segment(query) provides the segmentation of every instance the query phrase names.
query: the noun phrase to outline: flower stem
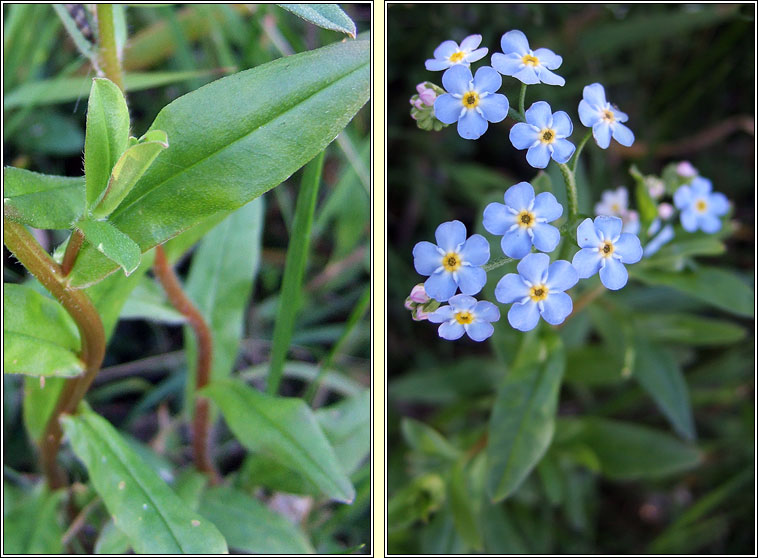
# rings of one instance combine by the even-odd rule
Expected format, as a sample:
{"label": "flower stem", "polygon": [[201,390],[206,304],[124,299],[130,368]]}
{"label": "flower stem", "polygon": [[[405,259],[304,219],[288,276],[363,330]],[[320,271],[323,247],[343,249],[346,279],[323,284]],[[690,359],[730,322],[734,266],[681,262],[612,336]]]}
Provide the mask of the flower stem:
{"label": "flower stem", "polygon": [[72,234],[67,245],[62,262],[61,267],[63,275],[66,276],[70,273],[75,263],[79,251],[84,240],[84,235],[79,229],[75,229]]}
{"label": "flower stem", "polygon": [[99,370],[104,357],[106,342],[104,329],[98,312],[89,298],[82,290],[73,289],[69,286],[61,268],[39,244],[24,226],[5,217],[3,225],[4,243],[14,255],[53,295],[73,318],[79,331],[81,342],[79,357],[85,365],[84,373],[80,377],[68,379],[47,424],[41,441],[42,465],[49,486],[54,489],[64,486],[66,482],[65,473],[56,465],[56,457],[61,441],[62,431],[58,420],[61,414],[74,412]]}
{"label": "flower stem", "polygon": [[566,163],[557,163],[560,170],[563,176],[567,192],[567,197],[569,208],[569,221],[573,220],[578,215],[578,199],[574,172]]}
{"label": "flower stem", "polygon": [[104,75],[118,86],[123,92],[124,88],[123,73],[118,53],[115,35],[115,27],[113,9],[113,4],[97,4],[98,42],[98,60],[100,68]]}
{"label": "flower stem", "polygon": [[[210,329],[200,312],[185,294],[175,272],[168,262],[162,245],[158,245],[155,250],[154,273],[161,283],[172,305],[185,316],[196,337],[198,348],[195,392],[199,391],[209,383],[211,370],[212,356],[212,338]],[[195,406],[192,427],[192,439],[195,462],[198,469],[208,475],[213,483],[218,482],[219,478],[209,454],[209,403],[207,398],[195,395]]]}
{"label": "flower stem", "polygon": [[525,121],[525,99],[527,84],[522,83],[520,91],[519,99],[518,103],[519,112],[522,118],[522,121]]}
{"label": "flower stem", "polygon": [[576,150],[573,156],[573,160],[570,163],[570,168],[573,173],[575,173],[577,167],[579,156],[587,142],[592,135],[592,131],[590,129],[585,135],[578,145]]}
{"label": "flower stem", "polygon": [[488,263],[483,266],[484,271],[487,272],[493,270],[502,266],[510,262],[514,261],[514,258],[506,257],[502,257]]}

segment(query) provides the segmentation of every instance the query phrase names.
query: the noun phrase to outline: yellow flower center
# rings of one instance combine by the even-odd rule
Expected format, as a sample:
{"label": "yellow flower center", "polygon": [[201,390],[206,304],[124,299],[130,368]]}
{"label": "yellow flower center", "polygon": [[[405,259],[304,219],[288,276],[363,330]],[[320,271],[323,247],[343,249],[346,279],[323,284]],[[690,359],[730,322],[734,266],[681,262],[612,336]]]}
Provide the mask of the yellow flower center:
{"label": "yellow flower center", "polygon": [[601,118],[605,121],[609,123],[613,123],[616,119],[614,113],[609,109],[604,109]]}
{"label": "yellow flower center", "polygon": [[522,62],[524,65],[531,66],[535,66],[539,65],[539,59],[533,55],[527,54],[522,57]]}
{"label": "yellow flower center", "polygon": [[541,284],[539,285],[535,285],[531,287],[529,295],[532,301],[537,302],[544,300],[547,298],[549,290],[546,285]]}
{"label": "yellow flower center", "polygon": [[707,204],[704,199],[700,199],[696,202],[695,206],[697,211],[701,213],[705,212],[707,208]]}
{"label": "yellow flower center", "polygon": [[556,140],[556,134],[553,129],[545,128],[540,131],[539,136],[541,142],[547,144],[553,144]]}
{"label": "yellow flower center", "polygon": [[463,51],[457,51],[450,55],[449,60],[450,62],[457,63],[461,61],[464,58],[465,54]]}
{"label": "yellow flower center", "polygon": [[606,239],[600,246],[600,250],[601,256],[606,257],[604,258],[610,257],[613,253],[615,248],[612,242]]}
{"label": "yellow flower center", "polygon": [[525,209],[517,215],[517,223],[522,227],[526,228],[530,228],[534,226],[535,222],[535,214]]}
{"label": "yellow flower center", "polygon": [[443,257],[442,262],[443,267],[449,272],[453,272],[458,270],[462,264],[462,260],[457,252],[449,252]]}
{"label": "yellow flower center", "polygon": [[462,99],[462,105],[468,109],[473,109],[479,105],[480,99],[478,93],[474,91],[470,91],[463,94]]}
{"label": "yellow flower center", "polygon": [[617,213],[620,211],[620,207],[619,204],[615,203],[614,202],[611,206],[611,209],[613,213]]}
{"label": "yellow flower center", "polygon": [[474,316],[468,311],[460,311],[455,314],[455,320],[460,324],[469,324],[473,322]]}

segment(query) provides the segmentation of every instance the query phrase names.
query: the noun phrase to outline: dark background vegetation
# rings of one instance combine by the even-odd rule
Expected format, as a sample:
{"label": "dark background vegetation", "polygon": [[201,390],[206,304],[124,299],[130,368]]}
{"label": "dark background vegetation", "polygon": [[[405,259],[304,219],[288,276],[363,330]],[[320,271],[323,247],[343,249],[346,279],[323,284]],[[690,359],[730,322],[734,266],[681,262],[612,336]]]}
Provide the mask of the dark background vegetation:
{"label": "dark background vegetation", "polygon": [[[548,100],[553,110],[565,110],[573,120],[575,143],[585,134],[576,109],[585,85],[598,81],[604,85],[609,99],[626,112],[637,142],[628,150],[614,144],[603,152],[591,140],[585,150],[578,184],[585,193],[580,209],[588,214],[602,190],[634,184],[626,169],[634,162],[645,174],[658,174],[667,163],[687,159],[735,203],[734,218],[739,224],[724,255],[704,261],[741,270],[749,281],[754,273],[755,144],[754,133],[755,72],[754,5],[562,4],[391,4],[387,11],[388,265],[389,497],[409,482],[409,450],[398,429],[401,417],[415,417],[434,427],[465,432],[469,425],[486,420],[487,398],[494,390],[486,378],[499,373],[466,365],[465,357],[492,355],[490,345],[439,340],[435,325],[412,321],[402,303],[413,285],[424,280],[413,270],[411,250],[417,241],[432,239],[437,224],[453,219],[464,221],[470,233],[481,232],[481,212],[486,203],[500,199],[506,187],[537,174],[507,139],[512,120],[493,125],[479,141],[461,140],[453,125],[439,132],[420,131],[410,117],[408,101],[417,83],[429,80],[441,85],[442,72],[426,72],[424,63],[441,41],[479,33],[490,53],[471,68],[487,65],[504,32],[518,28],[527,34],[531,48],[548,47],[564,58],[557,73],[567,79],[564,87],[537,85],[528,87],[526,106],[539,99]],[[546,526],[538,520],[545,502],[522,506],[518,528],[534,552],[635,553],[649,551],[651,542],[704,495],[721,494],[710,507],[701,508],[690,532],[664,547],[669,552],[752,553],[754,532],[753,479],[737,490],[723,487],[729,478],[753,469],[754,396],[753,321],[742,319],[748,337],[730,348],[697,348],[686,370],[700,439],[709,457],[703,465],[687,474],[652,482],[596,482],[579,526],[565,515],[547,513]],[[627,384],[598,393],[593,406],[585,404],[580,391],[563,387],[560,413],[606,410],[612,416],[660,426],[661,420],[651,403],[639,397],[639,389]],[[432,526],[419,526],[390,539],[390,552],[431,552],[434,548]],[[682,299],[671,292],[630,283],[625,290],[629,297],[644,296],[666,303]],[[521,83],[504,76],[502,90],[515,107]],[[419,378],[418,392],[428,389],[428,398],[401,395],[414,378]],[[562,191],[560,177],[554,175],[555,190]]]}
{"label": "dark background vegetation", "polygon": [[[128,40],[124,60],[126,72],[198,71],[201,75],[164,86],[127,92],[133,135],[142,136],[163,106],[180,96],[218,78],[282,57],[281,46],[298,53],[344,39],[343,34],[318,28],[275,5],[212,5],[127,7]],[[291,359],[314,364],[322,361],[343,332],[344,324],[369,281],[369,195],[357,172],[335,142],[327,152],[301,306],[290,355]],[[121,321],[111,339],[103,367],[86,400],[118,428],[148,443],[175,431],[170,419],[181,417],[186,369],[183,353],[183,328],[139,319]],[[81,176],[89,79],[85,80],[76,101],[4,110],[5,132],[3,146],[5,164],[50,174]],[[12,6],[5,4],[4,96],[23,84],[64,75],[94,77],[94,72],[76,49],[50,5]],[[301,172],[266,195],[266,223],[264,227],[262,261],[246,316],[237,370],[267,363],[277,302]],[[312,513],[305,528],[321,552],[339,551],[369,542],[369,463],[356,487],[361,495],[355,505],[327,523],[316,537],[311,528],[324,526],[332,511]],[[34,476],[36,458],[21,422],[22,378],[4,376],[4,443],[6,472]],[[369,316],[362,318],[335,363],[348,378],[367,387],[370,383]],[[369,165],[370,121],[368,105],[361,110],[345,131],[366,173]],[[237,470],[245,450],[223,430],[216,433],[216,459],[224,475]],[[178,430],[165,449],[177,464],[191,461],[186,430]],[[370,5],[348,4],[341,6],[355,22],[359,33],[370,31]],[[4,247],[5,282],[23,281],[25,271]],[[50,251],[67,237],[67,231],[39,231],[38,238]],[[298,379],[286,377],[280,394],[301,397],[308,384]],[[176,270],[185,279],[191,258],[184,256]],[[10,28],[12,12],[21,8],[26,9]],[[332,402],[331,394],[317,399],[319,406]],[[337,198],[333,194],[340,183],[344,183]],[[73,467],[73,454],[63,455]]]}

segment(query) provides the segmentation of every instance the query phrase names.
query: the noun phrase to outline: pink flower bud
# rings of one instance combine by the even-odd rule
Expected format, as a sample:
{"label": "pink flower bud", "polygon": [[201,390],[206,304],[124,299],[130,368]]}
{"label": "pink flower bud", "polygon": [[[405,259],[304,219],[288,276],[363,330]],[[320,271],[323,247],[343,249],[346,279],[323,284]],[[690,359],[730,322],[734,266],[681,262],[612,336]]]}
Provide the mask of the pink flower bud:
{"label": "pink flower bud", "polygon": [[424,304],[430,300],[430,297],[426,294],[423,283],[414,286],[410,294],[409,299],[414,302],[421,304]]}
{"label": "pink flower bud", "polygon": [[660,218],[664,220],[668,220],[674,214],[674,209],[672,205],[664,202],[658,205],[658,214]]}
{"label": "pink flower bud", "polygon": [[677,164],[676,171],[680,176],[688,178],[693,177],[698,175],[697,169],[688,161],[683,161]]}
{"label": "pink flower bud", "polygon": [[654,199],[659,199],[665,192],[665,186],[664,182],[656,177],[649,176],[645,178],[645,182],[651,197]]}
{"label": "pink flower bud", "polygon": [[427,88],[426,87],[425,82],[421,82],[423,83],[419,83],[416,87],[417,92],[420,94],[424,92]]}

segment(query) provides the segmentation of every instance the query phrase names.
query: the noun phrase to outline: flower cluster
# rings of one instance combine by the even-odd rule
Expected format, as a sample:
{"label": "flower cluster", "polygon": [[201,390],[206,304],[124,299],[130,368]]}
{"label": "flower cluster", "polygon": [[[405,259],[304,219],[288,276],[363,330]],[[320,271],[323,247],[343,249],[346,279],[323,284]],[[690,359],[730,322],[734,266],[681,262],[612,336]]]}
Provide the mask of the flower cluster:
{"label": "flower cluster", "polygon": [[[467,235],[465,224],[456,220],[440,224],[435,231],[436,243],[421,241],[413,248],[414,268],[428,279],[421,285],[416,285],[405,303],[414,319],[439,324],[438,336],[453,341],[466,335],[475,342],[490,338],[501,313],[493,303],[473,298],[485,287],[487,272],[517,259],[516,273],[506,273],[499,280],[493,292],[498,303],[511,305],[507,314],[509,325],[522,332],[534,329],[541,318],[550,325],[561,325],[573,312],[573,300],[568,292],[581,280],[597,275],[604,288],[615,292],[628,283],[627,267],[654,253],[675,236],[672,222],[677,209],[684,231],[718,232],[729,205],[725,195],[713,192],[711,183],[686,161],[676,165],[676,188],[658,177],[643,177],[633,166],[630,171],[637,182],[637,210],[629,209],[629,193],[624,186],[604,192],[594,208],[595,217],[579,219],[575,176],[576,160],[590,136],[601,149],[607,149],[612,139],[627,147],[634,143],[634,134],[625,124],[629,116],[607,101],[604,87],[599,82],[585,86],[577,108],[580,123],[589,129],[577,146],[569,139],[574,131],[570,115],[564,111],[553,111],[548,103],[539,99],[524,110],[526,86],[541,84],[563,86],[566,80],[554,72],[562,65],[562,57],[545,47],[532,50],[524,33],[515,29],[501,36],[501,51],[491,55],[491,66],[481,66],[472,73],[471,64],[485,57],[489,49],[480,47],[482,35],[470,35],[459,44],[453,41],[442,42],[425,65],[428,71],[443,71],[441,89],[430,82],[420,83],[412,100],[412,115],[421,128],[438,130],[455,122],[460,137],[474,141],[508,116],[516,120],[508,136],[514,148],[526,151],[526,160],[533,168],[544,169],[551,161],[560,166],[567,188],[569,214],[550,191],[537,192],[531,183],[522,181],[505,190],[502,203],[492,202],[483,210],[482,225],[487,232],[499,237],[503,257],[490,262],[490,246],[481,234]],[[522,82],[518,110],[512,108],[506,96],[498,92],[502,85],[502,74]],[[559,251],[554,259],[548,254]]]}

